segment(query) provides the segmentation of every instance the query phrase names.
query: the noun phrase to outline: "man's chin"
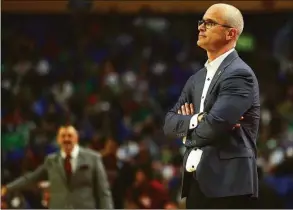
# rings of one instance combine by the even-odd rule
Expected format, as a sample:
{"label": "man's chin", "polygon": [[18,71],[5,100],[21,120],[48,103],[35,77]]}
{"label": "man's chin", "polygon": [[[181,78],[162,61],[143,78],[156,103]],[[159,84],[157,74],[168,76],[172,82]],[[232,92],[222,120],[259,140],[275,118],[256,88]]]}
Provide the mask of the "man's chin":
{"label": "man's chin", "polygon": [[71,146],[65,146],[61,149],[67,154],[70,154],[73,149],[73,147]]}
{"label": "man's chin", "polygon": [[203,42],[199,40],[198,39],[197,44],[200,48],[205,49],[204,44],[205,43],[201,43]]}

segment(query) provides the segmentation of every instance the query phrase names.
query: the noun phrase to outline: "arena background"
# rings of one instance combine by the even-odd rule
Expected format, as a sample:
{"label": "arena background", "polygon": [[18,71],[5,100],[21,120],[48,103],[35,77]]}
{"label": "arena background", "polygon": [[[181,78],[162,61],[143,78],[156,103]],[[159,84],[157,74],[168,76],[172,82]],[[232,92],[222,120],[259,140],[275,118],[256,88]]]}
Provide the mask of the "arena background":
{"label": "arena background", "polygon": [[[184,202],[179,199],[182,155],[184,150],[180,139],[167,139],[162,132],[163,116],[177,99],[188,77],[200,69],[206,59],[205,52],[197,47],[197,21],[208,7],[217,1],[86,1],[79,0],[65,1],[55,1],[3,0],[1,10],[1,130],[1,180],[2,186],[28,171],[35,169],[42,162],[45,155],[58,150],[55,139],[56,129],[61,123],[70,122],[76,126],[80,134],[81,144],[101,152],[111,184],[116,208],[147,208],[139,197],[139,193],[144,193],[157,206],[153,208],[184,208]],[[239,54],[254,70],[260,83],[261,99],[261,122],[258,140],[258,153],[260,181],[260,193],[259,208],[293,208],[293,45],[293,1],[224,1],[240,8],[244,12],[245,28],[237,47]],[[47,190],[48,183],[44,180],[21,191],[2,197],[2,208],[46,208],[49,197]],[[145,178],[150,192],[139,190],[136,183]]]}

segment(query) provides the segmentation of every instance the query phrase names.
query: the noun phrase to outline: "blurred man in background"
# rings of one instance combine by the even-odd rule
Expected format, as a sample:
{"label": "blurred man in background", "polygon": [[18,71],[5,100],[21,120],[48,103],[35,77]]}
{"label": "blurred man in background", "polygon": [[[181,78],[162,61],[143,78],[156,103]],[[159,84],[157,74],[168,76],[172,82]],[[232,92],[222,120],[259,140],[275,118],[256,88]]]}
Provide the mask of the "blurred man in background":
{"label": "blurred man in background", "polygon": [[[188,149],[185,155],[184,162],[185,171],[183,184],[182,197],[187,197],[186,208],[253,208],[255,204],[255,197],[258,197],[258,181],[256,159],[256,141],[259,123],[260,107],[258,81],[253,71],[238,55],[234,48],[240,35],[243,31],[244,23],[241,12],[233,6],[225,4],[215,4],[208,9],[198,25],[199,34],[197,44],[207,52],[208,60],[203,68],[188,80],[177,103],[167,114],[165,120],[165,133],[180,137],[187,136],[187,140],[183,142]],[[233,128],[242,115],[244,118],[239,129]]]}
{"label": "blurred man in background", "polygon": [[45,162],[33,172],[25,175],[8,184],[1,191],[3,196],[8,192],[12,192],[20,189],[34,182],[48,178],[50,183],[49,192],[50,195],[49,208],[57,209],[72,208],[79,208],[94,209],[98,208],[107,209],[112,209],[113,207],[112,197],[108,181],[102,161],[102,160],[99,154],[88,149],[84,149],[78,145],[78,133],[72,125],[60,127],[58,133],[58,143],[60,146],[62,152],[54,153],[46,157]]}

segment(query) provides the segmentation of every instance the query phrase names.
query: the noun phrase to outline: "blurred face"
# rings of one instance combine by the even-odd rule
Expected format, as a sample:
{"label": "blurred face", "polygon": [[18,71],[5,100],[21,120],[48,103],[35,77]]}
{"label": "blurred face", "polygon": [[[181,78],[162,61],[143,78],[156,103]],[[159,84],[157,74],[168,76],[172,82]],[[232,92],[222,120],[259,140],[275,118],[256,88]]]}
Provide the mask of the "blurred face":
{"label": "blurred face", "polygon": [[136,180],[139,184],[140,183],[144,182],[146,178],[144,172],[140,170],[138,171],[137,171],[136,176]]}
{"label": "blurred face", "polygon": [[59,144],[61,148],[66,154],[70,154],[74,147],[78,142],[78,137],[77,132],[74,127],[70,126],[66,127],[61,127],[59,130],[57,139]]}
{"label": "blurred face", "polygon": [[223,18],[224,16],[224,11],[219,8],[211,6],[206,12],[202,20],[200,21],[199,22],[198,27],[199,33],[197,42],[198,46],[206,50],[207,51],[216,51],[221,49],[231,41],[231,40],[236,38],[236,29],[233,28],[226,24]]}

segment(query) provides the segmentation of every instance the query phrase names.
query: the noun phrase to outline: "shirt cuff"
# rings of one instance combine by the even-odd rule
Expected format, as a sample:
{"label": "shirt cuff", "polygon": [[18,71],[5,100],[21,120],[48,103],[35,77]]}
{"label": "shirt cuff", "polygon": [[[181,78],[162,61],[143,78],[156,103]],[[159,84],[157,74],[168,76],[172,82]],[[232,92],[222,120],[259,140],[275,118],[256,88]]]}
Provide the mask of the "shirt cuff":
{"label": "shirt cuff", "polygon": [[189,129],[193,129],[197,127],[198,123],[198,119],[196,118],[198,118],[198,114],[194,114],[196,115],[192,116],[191,121],[190,119]]}

